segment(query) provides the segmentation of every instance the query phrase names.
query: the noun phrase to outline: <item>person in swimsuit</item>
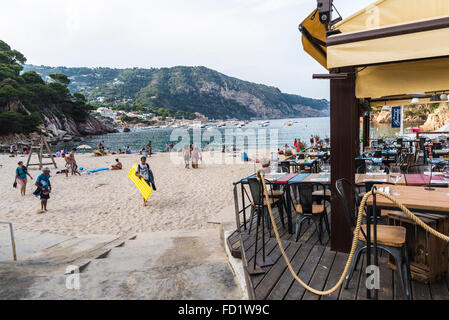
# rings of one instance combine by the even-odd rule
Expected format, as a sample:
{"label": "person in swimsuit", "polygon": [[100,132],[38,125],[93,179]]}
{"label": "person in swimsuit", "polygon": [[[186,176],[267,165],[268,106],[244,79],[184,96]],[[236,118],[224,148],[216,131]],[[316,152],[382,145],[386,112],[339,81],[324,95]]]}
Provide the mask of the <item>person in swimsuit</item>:
{"label": "person in swimsuit", "polygon": [[73,148],[70,154],[69,155],[71,169],[72,175],[77,175],[75,174],[82,175],[77,171],[78,167],[75,158],[76,148]]}
{"label": "person in swimsuit", "polygon": [[[149,165],[146,161],[146,157],[141,157],[141,163],[137,166],[136,170],[135,175],[141,179],[145,180],[145,181],[148,185],[152,186],[153,190],[156,191],[156,187],[154,181],[154,176],[152,170],[151,170]],[[146,202],[144,198],[144,206],[146,206]]]}
{"label": "person in swimsuit", "polygon": [[26,192],[27,178],[28,175],[32,181],[33,179],[30,174],[29,174],[26,166],[24,166],[22,161],[18,161],[18,166],[16,170],[16,173],[14,185],[18,184],[16,183],[18,182],[21,186],[20,190],[22,196],[25,196]]}
{"label": "person in swimsuit", "polygon": [[38,189],[36,195],[37,193],[40,197],[41,203],[41,210],[37,213],[42,213],[47,210],[47,202],[50,197],[51,190],[50,175],[50,170],[48,167],[44,168],[43,173],[39,175],[36,181],[35,185],[36,185]]}
{"label": "person in swimsuit", "polygon": [[186,145],[184,148],[183,155],[185,164],[185,168],[188,169],[189,169],[190,160],[191,156],[191,152],[190,147]]}
{"label": "person in swimsuit", "polygon": [[115,159],[116,162],[117,163],[111,166],[111,170],[121,170],[122,168],[122,163],[118,160],[120,159]]}
{"label": "person in swimsuit", "polygon": [[65,163],[65,172],[67,178],[68,176],[68,174],[71,168],[71,161],[69,156],[68,155],[63,153],[62,156],[64,157]]}

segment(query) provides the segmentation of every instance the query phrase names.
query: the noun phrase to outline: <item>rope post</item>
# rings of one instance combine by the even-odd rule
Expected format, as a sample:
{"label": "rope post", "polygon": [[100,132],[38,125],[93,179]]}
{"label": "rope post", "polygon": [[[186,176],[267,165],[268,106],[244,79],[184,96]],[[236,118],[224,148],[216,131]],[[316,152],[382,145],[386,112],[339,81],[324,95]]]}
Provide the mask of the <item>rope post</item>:
{"label": "rope post", "polygon": [[[374,257],[374,264],[377,268],[378,264],[377,235],[377,213],[376,198],[376,194],[377,190],[376,186],[373,186],[373,208],[371,213],[373,216],[373,237]],[[379,290],[375,289],[374,294],[374,299],[378,300],[378,291]],[[367,244],[370,245],[370,242]]]}

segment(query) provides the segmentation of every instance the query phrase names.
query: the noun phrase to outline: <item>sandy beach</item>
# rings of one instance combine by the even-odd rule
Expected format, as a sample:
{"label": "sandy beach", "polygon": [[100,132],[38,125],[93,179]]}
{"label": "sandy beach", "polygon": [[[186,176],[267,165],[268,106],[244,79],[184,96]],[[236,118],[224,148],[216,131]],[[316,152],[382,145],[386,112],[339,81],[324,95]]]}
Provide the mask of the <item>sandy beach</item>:
{"label": "sandy beach", "polygon": [[[0,219],[12,222],[15,228],[20,229],[70,235],[105,234],[128,235],[133,233],[172,230],[196,230],[210,228],[209,218],[214,217],[219,211],[233,203],[232,182],[254,172],[254,163],[244,163],[239,160],[232,164],[200,164],[199,169],[185,169],[183,163],[174,163],[168,153],[154,154],[148,161],[154,173],[157,189],[151,196],[146,207],[137,189],[127,177],[129,170],[140,157],[138,154],[118,156],[125,169],[120,171],[104,171],[87,175],[86,170],[108,167],[115,163],[115,155],[96,157],[91,154],[77,154],[77,164],[85,169],[81,176],[67,176],[55,172],[65,167],[62,158],[55,158],[59,169],[51,168],[51,181],[53,190],[48,205],[48,213],[37,214],[41,201],[31,194],[35,189],[34,182],[40,172],[37,167],[31,167],[29,171],[35,180],[28,180],[27,196],[22,197],[19,190],[12,187],[16,167],[19,160],[26,162],[26,158],[21,156],[11,158],[6,155],[0,155],[1,173],[0,188],[1,192],[0,205]],[[232,154],[225,154],[228,161],[233,159]]]}

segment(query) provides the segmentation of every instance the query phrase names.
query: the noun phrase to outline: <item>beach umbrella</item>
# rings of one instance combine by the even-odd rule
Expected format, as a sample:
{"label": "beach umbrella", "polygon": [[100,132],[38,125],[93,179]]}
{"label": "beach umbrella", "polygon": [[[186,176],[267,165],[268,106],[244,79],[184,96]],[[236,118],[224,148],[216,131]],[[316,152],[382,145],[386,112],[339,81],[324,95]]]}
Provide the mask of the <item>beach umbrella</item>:
{"label": "beach umbrella", "polygon": [[79,149],[91,149],[93,148],[88,145],[82,145],[77,147]]}

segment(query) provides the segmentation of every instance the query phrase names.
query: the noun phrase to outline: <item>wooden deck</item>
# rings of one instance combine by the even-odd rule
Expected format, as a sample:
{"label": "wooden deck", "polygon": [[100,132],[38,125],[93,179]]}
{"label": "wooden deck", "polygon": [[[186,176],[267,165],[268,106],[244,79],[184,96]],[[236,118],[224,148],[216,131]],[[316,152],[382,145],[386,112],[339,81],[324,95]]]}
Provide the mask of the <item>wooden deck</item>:
{"label": "wooden deck", "polygon": [[[265,274],[248,276],[249,281],[251,281],[249,296],[257,300],[366,300],[365,274],[359,271],[365,269],[366,261],[363,255],[347,289],[340,288],[330,296],[318,296],[307,291],[295,281],[290,273],[282,256],[273,233],[269,236],[265,229],[266,253],[276,264],[263,268]],[[276,212],[276,220],[283,243],[284,248],[290,260],[293,267],[301,279],[316,289],[329,289],[335,285],[342,273],[349,254],[331,251],[328,234],[324,231],[323,244],[319,243],[313,223],[303,228],[302,234],[298,242],[295,242],[295,235],[290,235],[282,225]],[[379,263],[381,278],[378,299],[383,300],[401,300],[405,299],[394,271],[388,268],[387,263],[388,256],[385,252],[379,258]],[[428,285],[415,281],[411,281],[411,294],[413,300],[449,300],[449,280],[446,276],[444,280]],[[246,231],[241,232],[242,243],[237,231],[228,237],[227,242],[234,256],[241,258],[241,250],[244,250],[246,260],[243,264],[249,266],[254,263],[255,237],[255,218],[251,234]],[[258,250],[257,261],[261,261],[262,249],[261,231],[259,230]]]}

